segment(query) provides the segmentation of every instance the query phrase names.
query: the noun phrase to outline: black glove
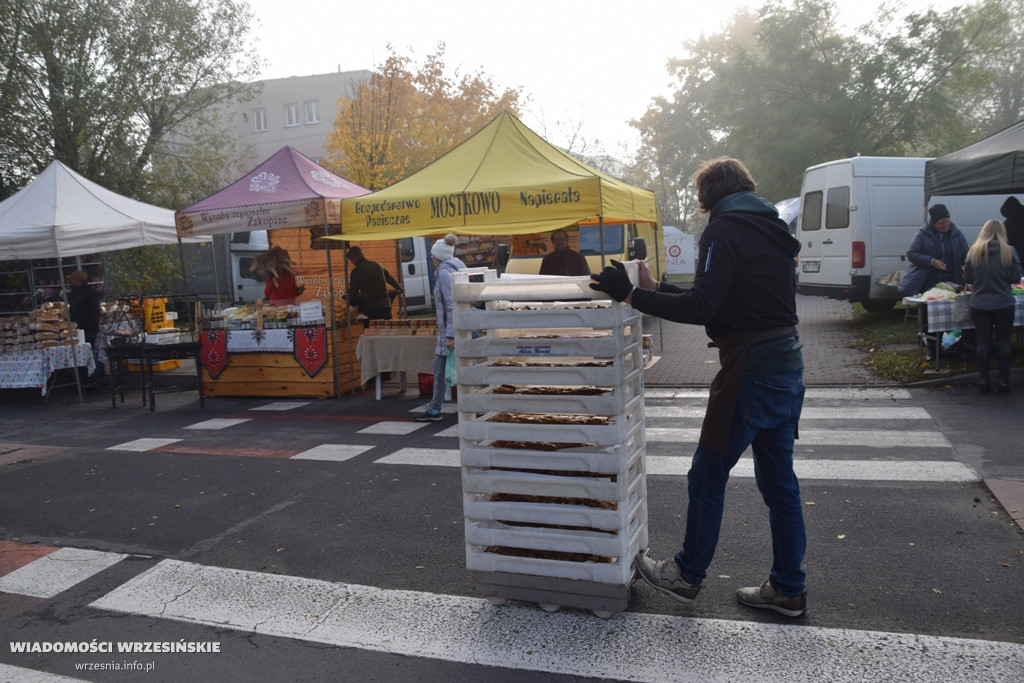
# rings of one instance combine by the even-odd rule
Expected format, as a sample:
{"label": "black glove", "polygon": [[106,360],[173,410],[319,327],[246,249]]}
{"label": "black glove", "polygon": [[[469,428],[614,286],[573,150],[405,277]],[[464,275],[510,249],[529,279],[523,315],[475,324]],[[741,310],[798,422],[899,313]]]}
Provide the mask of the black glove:
{"label": "black glove", "polygon": [[605,267],[599,275],[590,275],[594,282],[590,283],[590,288],[596,291],[607,293],[616,301],[621,302],[633,291],[634,287],[629,278],[622,263],[612,259],[612,265]]}

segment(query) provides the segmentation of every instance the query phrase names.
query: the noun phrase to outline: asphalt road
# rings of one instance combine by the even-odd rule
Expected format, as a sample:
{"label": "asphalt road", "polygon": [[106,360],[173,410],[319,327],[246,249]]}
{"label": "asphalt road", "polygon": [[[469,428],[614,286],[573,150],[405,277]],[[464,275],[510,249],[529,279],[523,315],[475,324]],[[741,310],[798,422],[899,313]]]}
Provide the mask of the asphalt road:
{"label": "asphalt road", "polygon": [[[309,681],[830,680],[1019,680],[1024,663],[1021,581],[1024,535],[983,481],[988,477],[1024,480],[1021,395],[980,397],[970,385],[942,387],[810,388],[797,452],[808,531],[808,613],[797,621],[743,607],[732,596],[737,587],[761,583],[767,572],[771,550],[764,508],[749,472],[739,467],[730,484],[721,541],[704,590],[694,605],[682,606],[638,583],[631,586],[628,609],[605,620],[586,610],[543,611],[533,604],[491,605],[466,571],[462,485],[454,414],[442,423],[422,425],[411,420],[424,399],[388,391],[379,403],[370,391],[335,400],[208,399],[201,409],[194,393],[163,394],[153,414],[130,399],[114,410],[105,396],[91,395],[83,406],[68,392],[43,403],[36,395],[4,393],[0,419],[0,680],[174,681],[183,680]],[[649,386],[647,392],[647,506],[651,555],[662,558],[677,550],[685,515],[685,472],[705,399],[700,391]],[[218,652],[116,652],[122,642],[198,648],[216,646]],[[112,652],[45,652],[56,643],[108,644]]]}

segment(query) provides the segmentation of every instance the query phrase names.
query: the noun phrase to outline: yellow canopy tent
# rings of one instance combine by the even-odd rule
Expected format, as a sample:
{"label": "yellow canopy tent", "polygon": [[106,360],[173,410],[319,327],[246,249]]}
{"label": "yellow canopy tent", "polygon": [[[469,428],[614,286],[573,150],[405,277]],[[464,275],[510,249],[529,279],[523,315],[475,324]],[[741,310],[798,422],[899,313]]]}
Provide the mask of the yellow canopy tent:
{"label": "yellow canopy tent", "polygon": [[389,239],[446,233],[505,235],[543,232],[576,224],[645,223],[660,224],[654,193],[622,182],[579,161],[548,143],[507,112],[503,112],[471,137],[419,171],[385,189],[341,202],[341,233],[325,238],[351,241]]}

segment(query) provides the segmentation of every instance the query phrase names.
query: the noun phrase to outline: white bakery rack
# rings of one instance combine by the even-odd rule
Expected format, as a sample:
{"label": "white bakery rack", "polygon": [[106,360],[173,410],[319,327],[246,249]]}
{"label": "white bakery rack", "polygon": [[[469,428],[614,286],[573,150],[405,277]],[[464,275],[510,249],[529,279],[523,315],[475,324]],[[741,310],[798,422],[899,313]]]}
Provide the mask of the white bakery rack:
{"label": "white bakery rack", "polygon": [[647,503],[645,471],[645,431],[641,313],[589,288],[590,277],[500,277],[490,269],[466,269],[453,274],[459,422],[467,566],[479,590],[495,602],[511,599],[537,603],[547,610],[575,606],[605,617],[627,608],[635,554],[647,547]]}

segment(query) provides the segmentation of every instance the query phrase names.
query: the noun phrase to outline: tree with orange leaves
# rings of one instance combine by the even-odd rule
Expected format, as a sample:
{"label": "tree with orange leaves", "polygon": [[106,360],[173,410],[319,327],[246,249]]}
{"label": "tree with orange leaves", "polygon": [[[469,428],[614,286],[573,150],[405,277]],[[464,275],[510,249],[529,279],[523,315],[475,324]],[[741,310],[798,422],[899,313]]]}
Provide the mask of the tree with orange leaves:
{"label": "tree with orange leaves", "polygon": [[388,45],[389,56],[381,68],[375,71],[369,80],[360,83],[352,97],[340,101],[334,129],[328,136],[326,157],[323,163],[333,171],[370,190],[382,189],[427,165],[466,139],[504,109],[518,115],[520,89],[508,89],[498,94],[492,79],[480,71],[467,75],[447,75],[444,60],[444,45],[443,41],[415,72],[410,58],[396,54],[392,46]]}

